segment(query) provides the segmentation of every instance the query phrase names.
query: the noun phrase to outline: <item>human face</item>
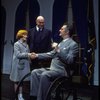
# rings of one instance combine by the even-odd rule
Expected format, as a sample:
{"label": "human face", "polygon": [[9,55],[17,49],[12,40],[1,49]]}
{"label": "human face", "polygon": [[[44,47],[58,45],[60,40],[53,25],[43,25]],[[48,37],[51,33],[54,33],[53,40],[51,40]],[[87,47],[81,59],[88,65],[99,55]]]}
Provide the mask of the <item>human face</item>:
{"label": "human face", "polygon": [[23,41],[26,41],[27,39],[27,34],[24,34],[22,38]]}
{"label": "human face", "polygon": [[59,31],[60,32],[59,36],[63,37],[67,35],[66,28],[68,26],[64,25],[63,25]]}
{"label": "human face", "polygon": [[44,26],[44,19],[38,19],[36,22],[36,23],[39,28],[43,28]]}

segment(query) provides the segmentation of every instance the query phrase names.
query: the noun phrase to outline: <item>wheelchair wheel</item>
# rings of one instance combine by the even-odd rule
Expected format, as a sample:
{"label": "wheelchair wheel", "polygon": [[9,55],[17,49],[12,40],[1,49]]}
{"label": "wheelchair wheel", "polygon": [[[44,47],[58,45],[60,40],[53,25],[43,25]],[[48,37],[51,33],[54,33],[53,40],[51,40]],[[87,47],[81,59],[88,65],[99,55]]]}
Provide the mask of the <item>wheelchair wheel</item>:
{"label": "wheelchair wheel", "polygon": [[67,86],[71,84],[68,83],[70,83],[70,79],[68,77],[62,76],[64,77],[59,77],[54,80],[50,86],[47,93],[46,98],[45,100],[64,100],[63,94],[63,90],[62,89],[66,86],[65,82],[66,84],[67,82]]}
{"label": "wheelchair wheel", "polygon": [[93,97],[93,96],[88,97],[87,94],[84,94],[84,91],[88,90],[87,89],[91,91],[91,88],[86,86],[87,85],[85,85],[78,83],[73,83],[71,79],[71,78],[64,77],[61,77],[57,78],[53,81],[48,90],[45,100],[84,100],[88,98],[90,99],[88,100],[94,100]]}

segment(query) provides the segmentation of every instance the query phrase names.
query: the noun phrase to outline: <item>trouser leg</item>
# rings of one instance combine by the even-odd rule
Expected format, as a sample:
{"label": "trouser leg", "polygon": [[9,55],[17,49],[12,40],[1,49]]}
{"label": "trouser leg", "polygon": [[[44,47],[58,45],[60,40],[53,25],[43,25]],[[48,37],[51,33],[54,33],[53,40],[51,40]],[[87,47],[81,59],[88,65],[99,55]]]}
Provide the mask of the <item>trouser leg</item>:
{"label": "trouser leg", "polygon": [[53,71],[46,71],[41,74],[41,75],[39,87],[37,98],[37,100],[45,100],[48,89],[52,81],[51,80],[52,76],[54,78],[56,78],[59,74]]}
{"label": "trouser leg", "polygon": [[40,81],[39,89],[38,93],[37,100],[45,100],[46,93],[48,89],[48,87],[49,87],[51,82],[50,82],[49,78],[45,75],[42,75]]}
{"label": "trouser leg", "polygon": [[33,70],[31,74],[31,77],[30,80],[31,78],[30,83],[30,96],[37,96],[39,87],[41,74],[44,70],[42,67],[41,69],[37,69]]}

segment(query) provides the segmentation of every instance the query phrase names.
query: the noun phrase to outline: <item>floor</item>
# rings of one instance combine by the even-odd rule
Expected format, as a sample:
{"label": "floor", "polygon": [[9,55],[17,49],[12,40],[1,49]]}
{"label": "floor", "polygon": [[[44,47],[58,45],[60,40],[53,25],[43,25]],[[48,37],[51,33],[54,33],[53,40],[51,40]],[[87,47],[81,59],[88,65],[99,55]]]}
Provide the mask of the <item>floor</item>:
{"label": "floor", "polygon": [[[14,89],[14,85],[12,81],[11,80],[10,82],[9,75],[4,74],[2,75],[1,76],[1,100],[15,100],[15,94]],[[23,84],[24,97],[27,99],[25,100],[29,100],[29,90],[30,86],[29,88],[29,82],[27,82]]]}
{"label": "floor", "polygon": [[[14,85],[13,82],[9,80],[9,75],[4,74],[2,75],[1,76],[1,100],[15,100],[15,98],[14,87],[13,89]],[[98,91],[99,93],[98,88],[100,87],[95,86],[90,88],[88,89],[89,88],[84,89],[86,88],[82,89],[80,86],[79,98],[82,98],[80,99],[76,99],[79,100],[99,100],[99,98]],[[26,82],[23,87],[24,89],[24,94],[25,100],[29,100],[29,84],[31,83],[27,82]],[[72,96],[70,96],[68,100],[72,100]],[[92,95],[94,98],[95,99],[91,99]],[[66,97],[66,94],[65,95]]]}

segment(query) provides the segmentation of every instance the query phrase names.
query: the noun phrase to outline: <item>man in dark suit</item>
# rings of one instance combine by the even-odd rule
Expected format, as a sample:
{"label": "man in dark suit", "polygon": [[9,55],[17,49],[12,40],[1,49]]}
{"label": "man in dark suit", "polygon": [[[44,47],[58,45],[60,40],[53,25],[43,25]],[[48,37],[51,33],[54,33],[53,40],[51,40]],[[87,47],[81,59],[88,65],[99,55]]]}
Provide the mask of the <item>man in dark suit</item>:
{"label": "man in dark suit", "polygon": [[[41,53],[50,51],[51,49],[51,42],[52,38],[51,35],[52,35],[51,31],[47,29],[44,27],[45,21],[44,17],[42,16],[38,16],[36,20],[36,27],[33,28],[29,30],[29,32],[27,40],[28,46],[29,44],[30,52],[32,52]],[[39,68],[43,66],[48,66],[49,62],[48,64],[41,60],[35,59],[36,60],[32,60],[31,70],[37,68]]]}
{"label": "man in dark suit", "polygon": [[[31,79],[30,94],[32,96],[35,98],[36,96],[37,98],[37,100],[45,100],[46,93],[48,88],[49,87],[51,82],[50,79],[51,77],[54,78],[61,76],[68,76],[68,74],[69,70],[70,72],[68,64],[69,66],[69,64],[73,64],[75,60],[75,59],[78,55],[78,45],[71,37],[70,29],[69,29],[68,25],[63,25],[59,31],[61,33],[59,34],[63,39],[59,44],[59,45],[55,47],[55,49],[49,52],[45,53],[33,53],[34,58],[33,59],[37,58],[40,59],[46,59],[50,58],[50,59],[52,58],[51,64],[49,69],[48,67],[48,70],[44,68],[36,69],[32,71],[31,75]],[[67,73],[66,71],[67,69]],[[34,100],[36,99],[32,99]]]}

